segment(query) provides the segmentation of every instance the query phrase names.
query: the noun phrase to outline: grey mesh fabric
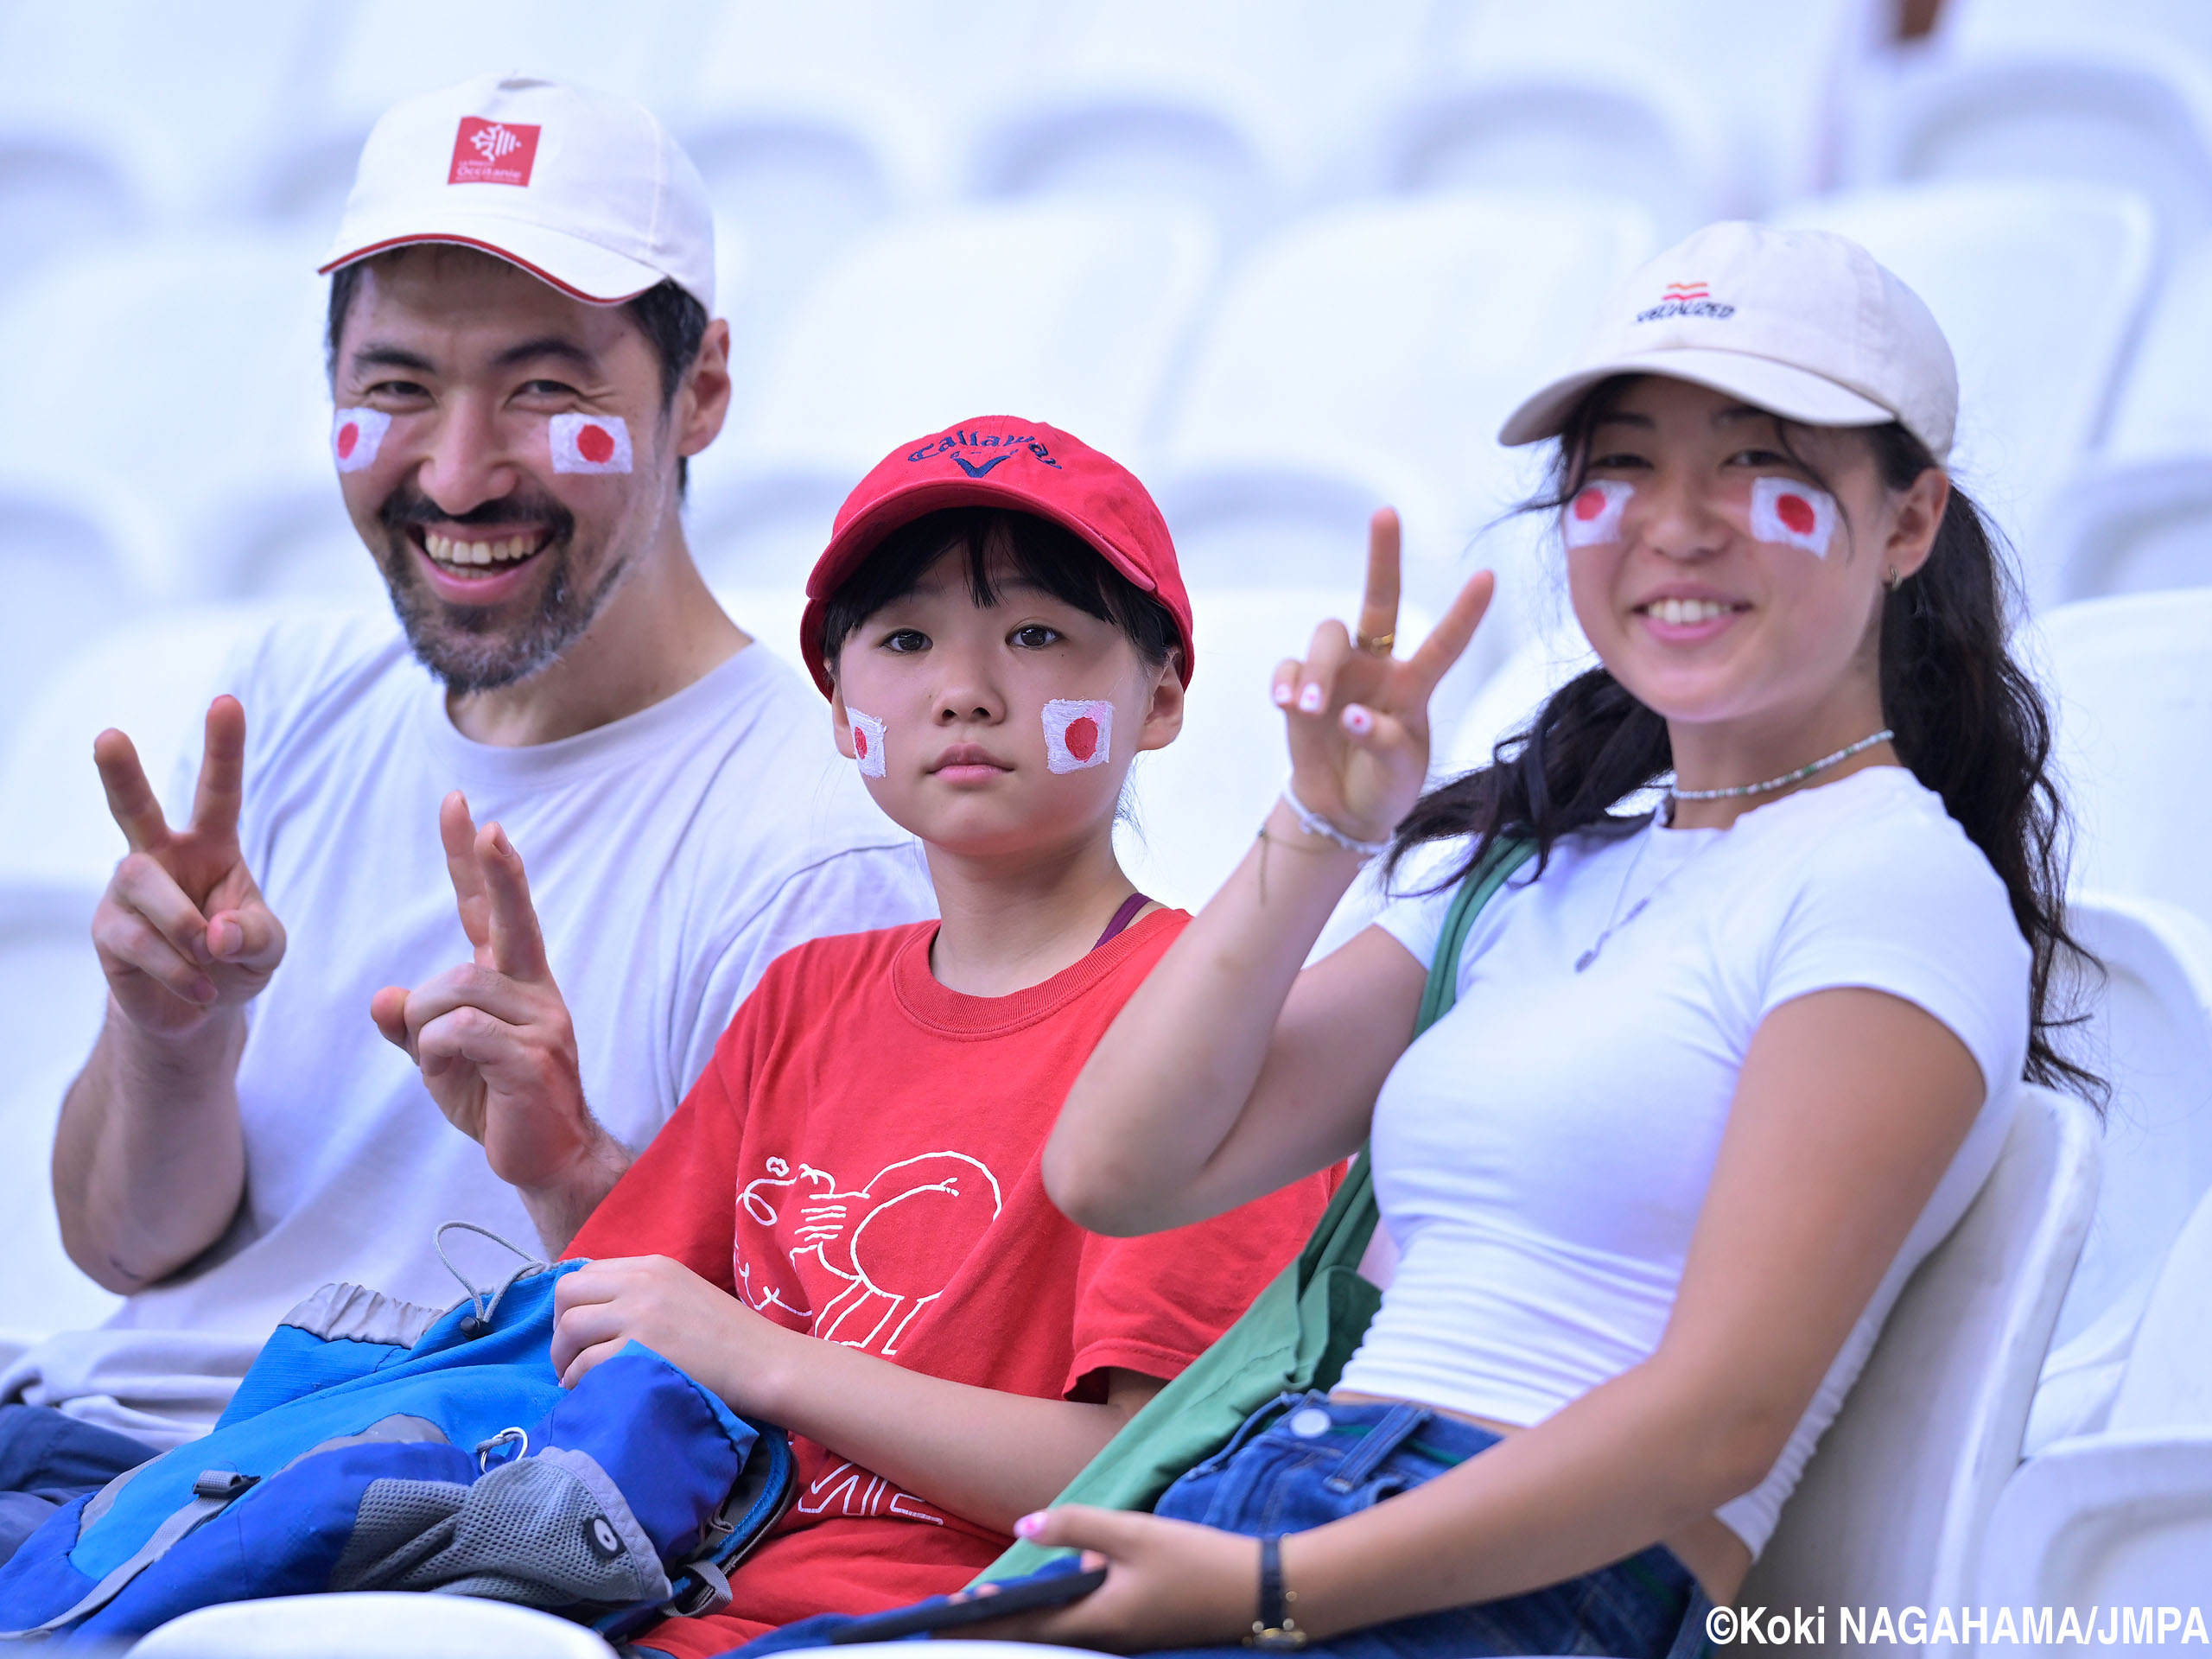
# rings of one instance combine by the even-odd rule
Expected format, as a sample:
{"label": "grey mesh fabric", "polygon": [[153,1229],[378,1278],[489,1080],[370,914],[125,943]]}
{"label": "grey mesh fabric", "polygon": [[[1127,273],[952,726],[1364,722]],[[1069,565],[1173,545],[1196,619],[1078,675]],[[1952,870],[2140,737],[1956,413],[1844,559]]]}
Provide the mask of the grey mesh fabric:
{"label": "grey mesh fabric", "polygon": [[474,1484],[391,1479],[372,1482],[363,1496],[350,1541],[330,1576],[330,1591],[392,1590],[465,1594],[548,1609],[586,1602],[614,1604],[667,1598],[672,1588],[652,1547],[613,1483],[593,1459],[580,1452],[550,1448],[493,1469]]}

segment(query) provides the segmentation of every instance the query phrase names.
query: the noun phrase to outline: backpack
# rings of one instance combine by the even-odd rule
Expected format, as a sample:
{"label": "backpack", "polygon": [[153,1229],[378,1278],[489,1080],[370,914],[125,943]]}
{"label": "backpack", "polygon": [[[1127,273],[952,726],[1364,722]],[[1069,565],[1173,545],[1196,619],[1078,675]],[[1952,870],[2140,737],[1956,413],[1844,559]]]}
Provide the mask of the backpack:
{"label": "backpack", "polygon": [[617,1641],[662,1617],[715,1611],[728,1602],[727,1573],[784,1510],[793,1486],[793,1462],[782,1431],[748,1423],[667,1361],[634,1341],[565,1390],[550,1365],[556,1284],[582,1263],[527,1262],[499,1286],[440,1313],[345,1283],[326,1286],[285,1316],[210,1434],[149,1460],[54,1513],[0,1570],[0,1642],[62,1636],[123,1641],[212,1603],[340,1590],[431,1590],[513,1601],[563,1613]]}
{"label": "backpack", "polygon": [[[1223,1449],[1252,1414],[1283,1394],[1332,1388],[1380,1306],[1381,1292],[1357,1272],[1379,1218],[1367,1153],[1363,1148],[1300,1253],[1219,1338],[1140,1410],[1053,1501],[1148,1512],[1176,1478]],[[1493,840],[1463,880],[1447,912],[1414,1030],[1417,1038],[1455,1004],[1459,957],[1478,912],[1535,853],[1531,842]],[[1065,1553],[1018,1540],[976,1580],[1002,1581],[1033,1573]]]}

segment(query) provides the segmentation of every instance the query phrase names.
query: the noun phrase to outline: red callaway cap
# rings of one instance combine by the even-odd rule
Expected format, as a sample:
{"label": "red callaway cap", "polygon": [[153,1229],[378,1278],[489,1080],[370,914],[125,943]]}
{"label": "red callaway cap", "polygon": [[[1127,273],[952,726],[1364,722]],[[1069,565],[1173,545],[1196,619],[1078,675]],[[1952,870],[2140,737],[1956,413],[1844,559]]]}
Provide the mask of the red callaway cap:
{"label": "red callaway cap", "polygon": [[1027,512],[1058,523],[1084,539],[1127,579],[1166,607],[1174,622],[1181,644],[1180,679],[1187,686],[1195,667],[1192,611],[1167,527],[1150,494],[1127,468],[1058,428],[1007,416],[973,419],[899,447],[876,466],[849,494],[836,516],[830,541],[809,576],[801,627],[801,650],[825,696],[834,689],[823,664],[827,601],[886,537],[909,522],[943,508],[977,505]]}

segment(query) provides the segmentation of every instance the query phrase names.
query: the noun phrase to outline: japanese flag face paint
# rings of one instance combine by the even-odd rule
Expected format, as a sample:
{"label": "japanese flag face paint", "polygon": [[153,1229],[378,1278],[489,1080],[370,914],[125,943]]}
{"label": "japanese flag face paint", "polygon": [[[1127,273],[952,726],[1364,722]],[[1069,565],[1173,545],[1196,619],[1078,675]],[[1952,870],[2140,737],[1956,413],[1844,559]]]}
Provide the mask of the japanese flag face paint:
{"label": "japanese flag face paint", "polygon": [[1758,542],[1797,546],[1824,558],[1839,515],[1834,498],[1816,487],[1769,475],[1753,480],[1749,531]]}
{"label": "japanese flag face paint", "polygon": [[1618,480],[1592,480],[1584,486],[1561,512],[1561,526],[1564,545],[1569,549],[1618,541],[1624,507],[1634,493],[1634,486]]}
{"label": "japanese flag face paint", "polygon": [[551,416],[548,424],[552,469],[556,473],[585,474],[629,474],[632,468],[632,450],[626,423],[620,416],[566,413]]}
{"label": "japanese flag face paint", "polygon": [[1042,714],[1049,772],[1064,773],[1103,764],[1110,756],[1114,706],[1109,701],[1053,699],[1045,704]]}
{"label": "japanese flag face paint", "polygon": [[860,772],[864,777],[882,778],[886,775],[885,726],[880,720],[849,707],[847,714],[852,734],[855,760]]}
{"label": "japanese flag face paint", "polygon": [[370,407],[336,410],[332,431],[332,444],[337,471],[346,473],[363,470],[373,463],[391,416]]}

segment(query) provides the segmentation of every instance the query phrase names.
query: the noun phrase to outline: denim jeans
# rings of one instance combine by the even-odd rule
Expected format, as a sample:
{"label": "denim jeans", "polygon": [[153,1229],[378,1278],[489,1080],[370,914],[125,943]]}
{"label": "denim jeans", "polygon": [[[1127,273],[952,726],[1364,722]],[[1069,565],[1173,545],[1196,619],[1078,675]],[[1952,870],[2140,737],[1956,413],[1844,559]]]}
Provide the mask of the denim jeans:
{"label": "denim jeans", "polygon": [[[1249,1535],[1302,1531],[1363,1510],[1434,1478],[1497,1443],[1499,1435],[1411,1402],[1352,1404],[1312,1394],[1286,1395],[1253,1415],[1224,1449],[1179,1479],[1156,1504],[1156,1514]],[[1306,1650],[1350,1659],[1470,1659],[1490,1655],[1605,1655],[1624,1659],[1667,1659],[1681,1633],[1687,1654],[1695,1652],[1707,1604],[1691,1573],[1669,1550],[1656,1545],[1634,1556],[1567,1582],[1498,1600],[1427,1613],[1338,1635]]]}
{"label": "denim jeans", "polygon": [[46,1519],[73,1499],[98,1491],[113,1477],[156,1456],[156,1449],[120,1433],[81,1422],[55,1409],[24,1405],[0,1405],[0,1563],[4,1563]]}

